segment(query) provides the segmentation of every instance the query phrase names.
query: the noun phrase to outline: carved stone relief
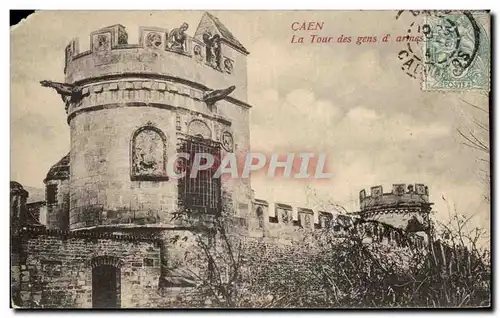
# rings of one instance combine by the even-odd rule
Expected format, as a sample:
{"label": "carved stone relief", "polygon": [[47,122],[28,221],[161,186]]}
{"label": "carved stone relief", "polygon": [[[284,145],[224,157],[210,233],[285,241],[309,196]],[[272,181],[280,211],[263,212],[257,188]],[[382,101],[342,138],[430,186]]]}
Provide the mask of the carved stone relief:
{"label": "carved stone relief", "polygon": [[288,224],[292,222],[292,211],[285,209],[280,208],[276,211],[278,211],[279,221],[281,223]]}
{"label": "carved stone relief", "polygon": [[111,49],[111,32],[107,32],[105,33],[97,34],[93,36],[93,51],[98,53],[103,52],[110,51]]}
{"label": "carved stone relief", "polygon": [[228,131],[224,131],[222,134],[221,142],[223,149],[229,152],[233,152],[234,150],[234,143],[232,135]]}
{"label": "carved stone relief", "polygon": [[371,196],[374,197],[382,196],[383,192],[382,186],[376,186],[371,188]]}
{"label": "carved stone relief", "polygon": [[330,227],[330,222],[331,224],[332,218],[333,218],[331,214],[324,214],[324,213],[319,215],[319,223],[321,228],[326,228]]}
{"label": "carved stone relief", "polygon": [[202,49],[200,45],[195,45],[193,49],[193,52],[194,56],[197,61],[201,61],[203,60],[203,56]]}
{"label": "carved stone relief", "polygon": [[123,29],[119,29],[118,32],[118,44],[120,45],[124,45],[128,44],[128,33]]}
{"label": "carved stone relief", "polygon": [[405,194],[405,184],[394,184],[393,187],[393,194],[397,195],[401,195]]}
{"label": "carved stone relief", "polygon": [[161,180],[166,178],[166,139],[163,133],[157,128],[149,125],[141,128],[135,132],[132,141],[132,180]]}
{"label": "carved stone relief", "polygon": [[161,34],[157,32],[150,32],[146,35],[145,42],[145,46],[149,48],[153,48],[157,49],[162,48],[163,44],[163,38]]}
{"label": "carved stone relief", "polygon": [[418,195],[424,195],[426,194],[425,185],[423,184],[416,184],[415,186],[415,190]]}
{"label": "carved stone relief", "polygon": [[231,74],[233,71],[233,62],[229,58],[225,58],[224,61],[224,71],[229,74]]}
{"label": "carved stone relief", "polygon": [[258,220],[258,224],[259,228],[263,228],[264,226],[264,215],[262,207],[258,206],[256,212]]}
{"label": "carved stone relief", "polygon": [[303,215],[304,219],[304,228],[311,228],[312,223],[311,220],[311,215],[309,214],[305,214]]}

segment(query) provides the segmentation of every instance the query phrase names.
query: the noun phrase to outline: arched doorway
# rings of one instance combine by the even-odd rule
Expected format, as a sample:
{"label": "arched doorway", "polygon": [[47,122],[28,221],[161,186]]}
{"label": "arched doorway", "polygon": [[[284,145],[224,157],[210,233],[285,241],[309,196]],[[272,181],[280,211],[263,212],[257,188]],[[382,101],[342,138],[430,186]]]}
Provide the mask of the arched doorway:
{"label": "arched doorway", "polygon": [[119,261],[113,257],[97,257],[92,262],[92,308],[120,308],[121,304],[121,273]]}

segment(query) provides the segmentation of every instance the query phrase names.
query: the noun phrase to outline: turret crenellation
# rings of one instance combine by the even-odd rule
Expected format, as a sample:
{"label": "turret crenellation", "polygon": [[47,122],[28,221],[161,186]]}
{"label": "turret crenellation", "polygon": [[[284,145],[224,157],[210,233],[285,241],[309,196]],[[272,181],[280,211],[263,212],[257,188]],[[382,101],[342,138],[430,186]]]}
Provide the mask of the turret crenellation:
{"label": "turret crenellation", "polygon": [[359,195],[360,205],[360,212],[354,213],[365,219],[376,220],[409,231],[425,231],[429,229],[429,215],[433,204],[429,200],[429,188],[424,184],[419,183],[413,184],[393,184],[391,192],[384,193],[382,185],[372,186],[370,190],[370,195],[367,194],[365,189],[361,190]]}
{"label": "turret crenellation", "polygon": [[393,184],[391,192],[384,193],[383,188],[381,185],[371,187],[369,196],[365,190],[366,189],[361,190],[359,194],[360,206],[361,211],[377,208],[393,207],[398,206],[423,206],[431,204],[433,203],[429,203],[429,188],[424,184],[416,183],[418,184]]}

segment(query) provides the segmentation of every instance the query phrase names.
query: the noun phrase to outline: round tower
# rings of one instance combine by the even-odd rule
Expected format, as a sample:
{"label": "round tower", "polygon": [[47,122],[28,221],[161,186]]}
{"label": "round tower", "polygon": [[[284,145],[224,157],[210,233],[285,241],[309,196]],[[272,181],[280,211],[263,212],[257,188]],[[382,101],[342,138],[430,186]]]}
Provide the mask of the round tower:
{"label": "round tower", "polygon": [[183,33],[190,27],[185,24],[173,30],[140,27],[140,43],[129,44],[125,27],[121,25],[108,26],[90,34],[90,50],[81,53],[76,39],[66,47],[65,69],[65,84],[42,80],[41,85],[54,88],[65,102],[71,140],[69,186],[69,229],[102,227],[162,227],[171,224],[172,213],[187,206],[211,213],[218,209],[226,192],[242,218],[247,216],[248,211],[237,207],[250,206],[250,183],[239,180],[220,181],[209,178],[177,179],[170,176],[168,163],[173,161],[179,152],[249,152],[249,106],[247,102],[246,50],[217,18],[205,13],[193,37]]}
{"label": "round tower", "polygon": [[360,212],[357,214],[362,218],[368,220],[374,220],[411,232],[427,231],[429,227],[429,218],[433,203],[429,203],[429,191],[427,186],[423,184],[393,184],[392,191],[385,194],[381,185],[372,187],[369,196],[364,189],[360,191]]}

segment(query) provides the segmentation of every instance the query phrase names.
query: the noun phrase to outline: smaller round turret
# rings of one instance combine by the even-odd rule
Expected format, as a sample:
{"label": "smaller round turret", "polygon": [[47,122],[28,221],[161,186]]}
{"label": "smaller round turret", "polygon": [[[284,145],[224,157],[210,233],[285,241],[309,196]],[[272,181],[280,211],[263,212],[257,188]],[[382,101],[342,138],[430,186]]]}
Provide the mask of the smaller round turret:
{"label": "smaller round turret", "polygon": [[68,153],[49,169],[49,170],[44,181],[45,185],[45,196],[47,207],[47,227],[51,229],[61,229],[66,230],[68,229],[69,215],[69,188],[70,166],[70,157]]}
{"label": "smaller round turret", "polygon": [[45,182],[51,180],[64,180],[69,178],[70,160],[69,152],[67,155],[62,158],[55,164],[50,168],[48,172],[44,181]]}
{"label": "smaller round turret", "polygon": [[382,185],[371,187],[370,195],[368,197],[364,189],[360,191],[360,212],[357,214],[364,219],[371,220],[376,220],[410,232],[424,231],[428,229],[429,221],[429,216],[433,203],[429,203],[429,191],[427,186],[423,184],[393,184],[391,192],[384,193]]}

